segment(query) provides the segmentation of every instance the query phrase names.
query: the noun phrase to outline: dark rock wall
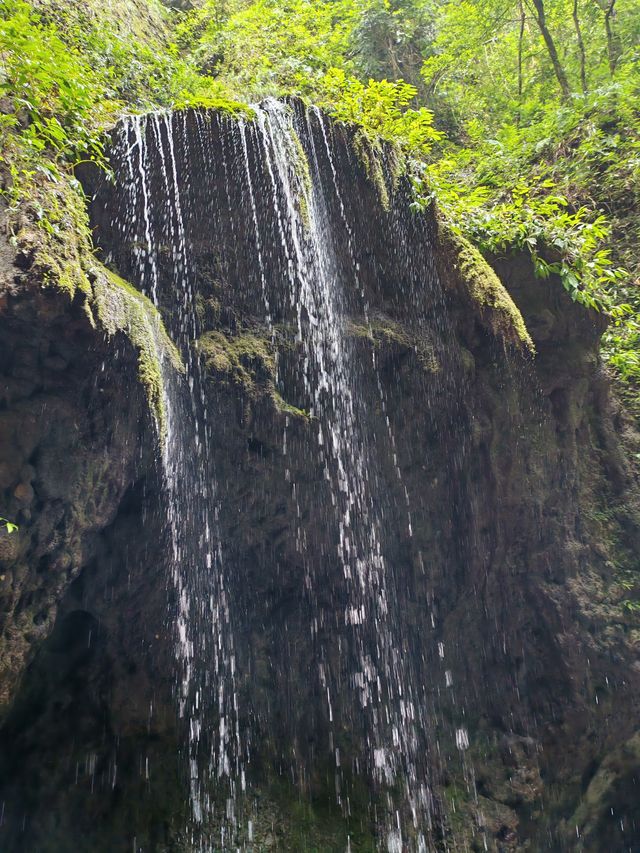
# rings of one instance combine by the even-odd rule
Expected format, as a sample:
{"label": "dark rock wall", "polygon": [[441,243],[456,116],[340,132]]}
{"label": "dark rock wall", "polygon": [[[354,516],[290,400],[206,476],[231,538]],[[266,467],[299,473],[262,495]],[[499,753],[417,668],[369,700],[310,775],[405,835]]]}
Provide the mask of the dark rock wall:
{"label": "dark rock wall", "polygon": [[[176,741],[169,675],[166,580],[162,561],[163,511],[156,466],[154,429],[144,392],[137,380],[137,355],[124,335],[107,339],[92,326],[80,295],[72,304],[67,295],[47,287],[27,268],[13,265],[11,251],[4,251],[0,283],[0,491],[2,515],[19,525],[19,531],[0,537],[0,692],[2,719],[0,730],[0,847],[5,850],[127,850],[138,825],[162,837],[164,829],[155,807],[167,814],[176,809],[176,790],[149,792],[145,761],[154,769],[160,738]],[[163,766],[172,759],[163,742]],[[181,785],[174,753],[175,788]]]}
{"label": "dark rock wall", "polygon": [[[27,275],[9,267],[3,271],[1,364],[2,382],[0,425],[2,440],[0,471],[3,515],[20,525],[19,533],[2,536],[2,609],[5,635],[9,640],[2,652],[2,703],[6,703],[33,648],[48,635],[56,619],[57,604],[67,588],[91,558],[95,545],[95,536],[114,518],[120,501],[130,481],[140,446],[140,426],[144,413],[144,397],[135,388],[135,373],[130,370],[134,354],[118,350],[117,341],[109,345],[94,333],[80,305],[69,306],[64,296],[23,285]],[[122,365],[118,379],[111,367]]]}
{"label": "dark rock wall", "polygon": [[[346,288],[343,308],[378,511],[384,521],[384,553],[392,574],[403,649],[411,663],[425,713],[426,764],[434,787],[442,849],[624,851],[638,845],[638,620],[624,602],[637,595],[638,482],[629,460],[636,441],[611,395],[597,352],[602,320],[569,301],[558,281],[535,281],[526,258],[495,259],[494,266],[519,307],[537,346],[535,359],[516,351],[491,332],[480,307],[473,302],[433,216],[411,216],[401,187],[387,213],[342,130],[331,131],[339,199],[317,129],[302,143],[315,139],[336,256]],[[71,309],[48,317],[45,297],[25,294],[3,307],[2,374],[9,390],[0,414],[7,514],[22,525],[12,548],[2,654],[13,685],[38,646],[42,649],[25,676],[3,728],[3,795],[11,808],[7,849],[66,850],[80,826],[90,850],[130,850],[134,826],[144,850],[182,849],[178,830],[184,801],[171,696],[171,636],[166,620],[162,501],[155,468],[140,436],[145,421],[127,357],[114,366],[111,346],[95,339]],[[231,583],[243,725],[251,732],[253,787],[271,824],[265,848],[343,850],[347,825],[354,849],[370,849],[374,816],[360,778],[343,777],[356,814],[349,822],[336,808],[326,704],[316,670],[321,661],[333,682],[335,732],[349,765],[363,731],[340,658],[346,595],[336,554],[336,526],[301,374],[283,253],[276,240],[262,241],[275,331],[267,329],[245,173],[234,121],[212,117],[205,138],[193,113],[174,119],[188,248],[195,279],[213,461],[220,498],[221,546]],[[92,214],[102,252],[124,277],[135,277],[135,246],[123,244],[114,224],[130,202],[116,187],[96,184]],[[275,234],[273,206],[257,140],[249,133],[249,158],[264,235]],[[172,250],[159,244],[160,300],[168,327],[179,337],[177,318],[171,315]],[[315,818],[301,817],[283,777],[317,805]],[[27,835],[20,835],[20,807],[27,816]],[[469,746],[455,743],[460,730],[467,731]]]}

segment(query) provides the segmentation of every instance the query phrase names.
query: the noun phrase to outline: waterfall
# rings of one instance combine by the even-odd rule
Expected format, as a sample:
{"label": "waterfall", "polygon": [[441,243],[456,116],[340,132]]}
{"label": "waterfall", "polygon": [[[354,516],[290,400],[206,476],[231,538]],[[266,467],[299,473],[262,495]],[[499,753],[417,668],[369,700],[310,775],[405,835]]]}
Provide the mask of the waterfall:
{"label": "waterfall", "polygon": [[[415,761],[418,747],[417,718],[411,675],[397,630],[399,613],[394,612],[392,568],[383,557],[382,519],[376,507],[376,484],[370,475],[370,447],[359,426],[361,420],[349,345],[346,336],[345,282],[341,280],[331,240],[331,224],[324,195],[322,175],[311,122],[318,122],[334,180],[336,172],[322,117],[316,110],[306,116],[312,166],[309,173],[299,138],[306,128],[295,128],[292,111],[276,101],[268,100],[258,109],[254,131],[259,138],[272,187],[273,206],[278,213],[279,240],[286,249],[289,271],[290,303],[296,307],[298,337],[304,348],[304,384],[312,403],[311,414],[317,425],[317,447],[331,491],[339,531],[338,556],[348,591],[343,625],[355,651],[348,680],[368,718],[368,753],[362,759],[376,777],[390,785],[403,778],[417,825],[429,820],[429,794],[425,780],[419,780]],[[398,823],[387,827],[390,849],[403,848],[399,816]],[[357,284],[358,270],[354,261],[351,280],[347,285]],[[329,713],[331,719],[331,692],[325,683]],[[336,749],[336,768],[340,768],[340,758]],[[424,846],[424,837],[419,834],[419,846]],[[325,679],[322,665],[318,677]]]}
{"label": "waterfall", "polygon": [[[320,562],[313,551],[298,497],[307,485],[297,481],[290,449],[295,433],[287,415],[282,428],[283,480],[296,503],[296,549],[303,571],[298,595],[308,604],[308,630],[315,657],[309,675],[324,706],[317,711],[327,729],[326,751],[335,777],[335,800],[344,815],[350,814],[349,774],[369,779],[377,794],[372,816],[381,845],[390,851],[432,849],[437,806],[432,795],[430,722],[422,671],[418,672],[404,626],[398,569],[386,552],[387,519],[378,454],[389,456],[404,505],[401,537],[412,540],[412,508],[402,473],[374,345],[368,369],[375,378],[374,396],[382,414],[381,430],[374,434],[367,426],[369,416],[350,322],[354,316],[361,318],[366,337],[373,342],[374,334],[353,229],[329,126],[321,113],[269,100],[255,107],[255,119],[233,119],[197,111],[132,116],[121,123],[112,155],[119,197],[113,219],[113,261],[161,310],[186,362],[185,377],[176,376],[168,364],[163,371],[167,425],[161,457],[166,493],[171,613],[176,659],[176,700],[183,727],[191,806],[189,841],[192,850],[250,849],[254,831],[251,800],[251,674],[239,666],[236,648],[244,614],[235,597],[219,523],[223,510],[214,447],[220,426],[210,400],[197,342],[204,330],[201,309],[214,275],[230,286],[256,328],[262,329],[274,352],[274,392],[283,400],[294,398],[307,416],[306,450],[320,470],[327,505],[318,508],[335,544]],[[340,567],[328,594],[323,561]],[[329,597],[335,613],[331,626],[319,603]],[[360,733],[356,750],[345,735],[345,725]],[[410,302],[421,283],[411,281],[404,295]],[[233,336],[238,322],[232,311],[225,321]],[[227,235],[224,247],[217,244],[217,232]],[[307,773],[312,758],[298,761]],[[426,321],[416,308],[417,325]]]}
{"label": "waterfall", "polygon": [[[159,250],[165,240],[171,248],[168,298],[177,340],[185,359],[185,377],[178,377],[170,365],[162,364],[167,429],[162,441],[161,458],[165,482],[176,655],[176,696],[180,718],[186,723],[186,749],[193,823],[190,840],[194,849],[211,850],[211,844],[226,844],[234,831],[236,790],[245,786],[235,678],[234,644],[225,579],[225,569],[218,536],[216,482],[209,463],[208,444],[210,430],[199,362],[192,346],[198,327],[180,196],[189,189],[178,181],[174,144],[175,122],[180,118],[161,113],[133,117],[122,123],[113,157],[125,167],[128,214],[115,223],[123,241],[134,248],[136,285],[159,306]],[[214,835],[209,825],[216,810],[210,796],[212,783],[227,793],[223,814]],[[151,158],[155,157],[161,173],[161,183],[153,190]],[[216,731],[209,725],[213,716],[217,721]]]}

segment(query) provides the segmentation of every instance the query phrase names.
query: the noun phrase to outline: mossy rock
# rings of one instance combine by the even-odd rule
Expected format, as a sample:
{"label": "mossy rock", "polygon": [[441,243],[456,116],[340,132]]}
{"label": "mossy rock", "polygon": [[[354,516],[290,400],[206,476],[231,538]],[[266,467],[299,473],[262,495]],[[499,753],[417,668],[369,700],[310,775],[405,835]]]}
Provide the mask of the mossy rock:
{"label": "mossy rock", "polygon": [[167,333],[157,309],[143,294],[98,261],[94,255],[84,194],[73,178],[65,174],[56,184],[49,182],[33,184],[33,199],[21,206],[11,226],[15,232],[16,264],[28,273],[27,281],[57,292],[82,306],[89,322],[95,329],[104,331],[110,339],[120,332],[126,336],[138,354],[138,377],[145,391],[161,440],[165,431],[165,416],[162,373],[163,365],[181,371],[183,367],[178,353]]}
{"label": "mossy rock", "polygon": [[425,372],[432,374],[439,372],[440,365],[437,359],[434,346],[428,339],[403,325],[386,317],[377,316],[366,322],[350,320],[346,327],[347,334],[353,338],[366,339],[377,349],[413,353]]}
{"label": "mossy rock", "polygon": [[197,340],[197,348],[202,358],[206,372],[217,381],[241,389],[250,400],[269,398],[277,411],[294,417],[308,419],[308,413],[288,403],[276,388],[276,358],[273,344],[266,331],[252,329],[234,334],[217,330],[208,331]]}
{"label": "mossy rock", "polygon": [[[322,774],[322,782],[314,787],[314,792],[302,791],[286,777],[273,774],[251,786],[251,798],[241,803],[242,816],[234,842],[239,849],[261,853],[265,851],[282,851],[316,853],[342,853],[349,848],[354,853],[373,853],[378,849],[374,835],[374,828],[371,818],[370,792],[363,778],[351,777],[346,781],[350,815],[345,814],[336,800],[334,772]],[[211,825],[208,829],[211,837],[219,836],[219,828]],[[217,813],[224,813],[224,802],[220,801]]]}
{"label": "mossy rock", "polygon": [[[640,763],[640,731],[636,733],[607,755],[591,779],[578,807],[570,819],[564,822],[563,830],[566,838],[572,838],[577,827],[580,833],[580,842],[577,848],[587,850],[604,849],[611,843],[618,849],[616,842],[620,843],[624,834],[623,826],[637,814],[637,776]],[[607,848],[613,850],[614,846]]]}
{"label": "mossy rock", "polygon": [[460,279],[474,303],[481,309],[482,314],[494,333],[506,341],[534,354],[535,347],[520,311],[499,278],[477,248],[440,218],[439,225],[439,239],[449,250]]}
{"label": "mossy rock", "polygon": [[269,340],[250,332],[234,335],[215,330],[204,333],[198,340],[198,349],[202,356],[207,371],[244,388],[250,396],[256,396],[260,388],[272,382],[275,376],[275,357]]}
{"label": "mossy rock", "polygon": [[406,159],[398,146],[370,135],[362,128],[357,128],[353,138],[353,147],[357,157],[364,170],[367,177],[373,184],[376,189],[380,203],[384,211],[388,212],[391,207],[391,198],[396,189],[400,179],[406,169]]}
{"label": "mossy rock", "polygon": [[138,356],[138,377],[145,391],[161,437],[164,436],[166,424],[163,387],[163,369],[165,365],[179,372],[185,370],[179,353],[167,333],[157,309],[146,297],[123,279],[101,265],[97,265],[89,272],[93,283],[92,309],[99,324],[111,337],[118,332],[124,333],[136,349]]}

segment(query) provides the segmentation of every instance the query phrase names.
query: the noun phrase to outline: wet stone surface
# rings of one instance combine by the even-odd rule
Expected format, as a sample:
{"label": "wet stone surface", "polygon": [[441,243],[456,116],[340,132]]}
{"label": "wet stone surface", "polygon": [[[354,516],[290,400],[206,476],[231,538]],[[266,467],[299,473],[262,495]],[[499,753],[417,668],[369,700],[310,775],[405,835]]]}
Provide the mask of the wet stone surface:
{"label": "wet stone surface", "polygon": [[[411,215],[402,182],[385,210],[343,127],[333,127],[316,112],[269,103],[251,124],[204,112],[134,118],[117,129],[112,145],[116,183],[91,185],[95,234],[107,263],[156,302],[187,366],[185,378],[164,374],[169,440],[157,459],[123,365],[77,356],[98,346],[88,333],[70,345],[2,358],[7,403],[0,416],[20,453],[2,453],[0,481],[29,544],[47,538],[33,529],[52,513],[76,519],[76,529],[56,521],[55,576],[68,579],[39,593],[55,609],[39,623],[42,600],[8,608],[2,650],[22,678],[2,728],[6,849],[67,850],[70,836],[86,838],[86,850],[163,850],[426,850],[625,849],[639,838],[634,816],[637,786],[638,628],[622,603],[637,569],[638,489],[627,455],[635,439],[615,405],[596,352],[603,324],[567,298],[556,281],[538,282],[521,257],[494,263],[517,308],[500,316],[483,302],[433,215]],[[10,545],[4,536],[15,596],[43,589],[53,570],[33,544]],[[519,308],[538,352],[533,359],[504,324]],[[96,375],[106,386],[100,421],[73,431],[96,407]],[[46,439],[32,400],[52,394]],[[25,297],[24,325],[52,337]],[[63,312],[55,322],[56,340],[70,339],[73,317]],[[27,647],[15,641],[23,611],[32,622]]]}

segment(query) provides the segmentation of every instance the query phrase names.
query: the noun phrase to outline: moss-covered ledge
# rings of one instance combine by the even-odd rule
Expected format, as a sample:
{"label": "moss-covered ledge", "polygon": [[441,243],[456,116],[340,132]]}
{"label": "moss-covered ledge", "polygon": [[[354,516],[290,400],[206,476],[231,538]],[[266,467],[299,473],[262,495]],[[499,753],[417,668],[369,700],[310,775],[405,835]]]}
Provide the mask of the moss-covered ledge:
{"label": "moss-covered ledge", "polygon": [[164,400],[162,370],[165,363],[178,372],[183,372],[184,367],[177,349],[169,337],[157,309],[147,298],[123,279],[101,265],[96,264],[87,272],[94,288],[90,307],[99,327],[112,338],[119,332],[124,333],[138,353],[138,378],[144,389],[161,438],[165,435],[166,419]]}
{"label": "moss-covered ledge", "polygon": [[212,380],[236,389],[240,389],[249,400],[269,399],[277,412],[298,418],[309,420],[309,414],[286,401],[276,387],[276,354],[275,347],[268,330],[263,328],[245,328],[233,333],[229,331],[211,330],[204,333],[196,343],[207,376]]}
{"label": "moss-covered ledge", "polygon": [[416,357],[419,364],[425,373],[432,374],[439,373],[441,366],[437,357],[433,343],[423,334],[419,334],[405,325],[380,314],[377,314],[369,319],[361,318],[351,318],[347,324],[346,329],[347,335],[355,339],[361,339],[369,341],[374,348],[381,351],[410,354]]}
{"label": "moss-covered ledge", "polygon": [[68,176],[54,185],[47,181],[35,186],[35,198],[21,206],[8,222],[15,254],[14,264],[23,273],[20,278],[24,286],[40,288],[56,292],[74,303],[80,304],[90,325],[113,340],[119,332],[128,339],[138,355],[138,378],[143,387],[161,440],[165,431],[165,416],[162,374],[164,365],[182,372],[183,367],[179,354],[168,334],[158,311],[145,296],[101,263],[94,254],[84,196],[76,182]]}
{"label": "moss-covered ledge", "polygon": [[443,217],[436,215],[436,250],[454,271],[457,284],[463,288],[478,312],[482,324],[508,344],[533,354],[535,353],[535,346],[519,309],[495,272],[476,247],[453,229]]}

